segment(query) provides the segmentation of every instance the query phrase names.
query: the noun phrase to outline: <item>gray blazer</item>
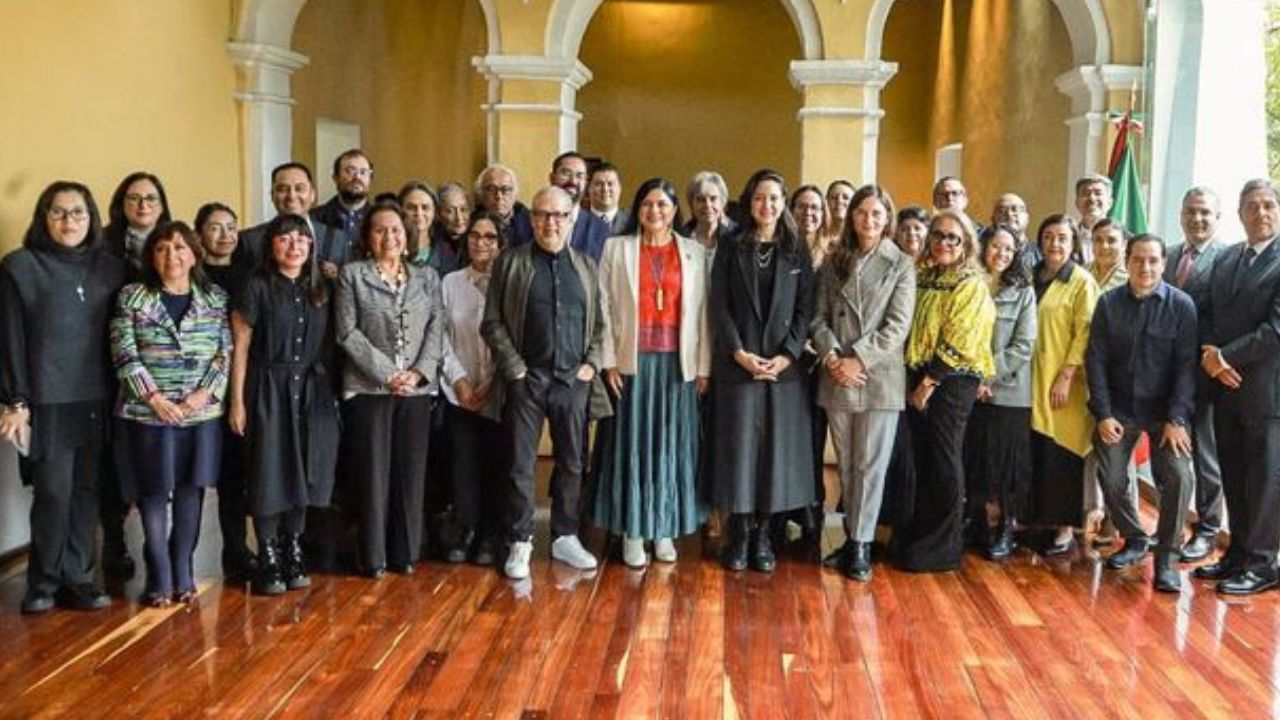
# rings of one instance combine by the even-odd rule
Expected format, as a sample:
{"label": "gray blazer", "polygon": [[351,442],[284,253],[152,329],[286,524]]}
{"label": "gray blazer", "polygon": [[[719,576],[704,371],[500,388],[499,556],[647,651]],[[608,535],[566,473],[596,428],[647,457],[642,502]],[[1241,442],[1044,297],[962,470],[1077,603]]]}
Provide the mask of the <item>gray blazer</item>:
{"label": "gray blazer", "polygon": [[1027,408],[1031,407],[1032,389],[1032,368],[1030,363],[1037,330],[1037,312],[1034,289],[1030,285],[1021,287],[1003,287],[993,297],[996,308],[996,323],[992,340],[992,349],[995,362],[996,376],[990,384],[993,394],[990,403],[997,406]]}
{"label": "gray blazer", "polygon": [[811,324],[812,339],[818,358],[825,358],[831,351],[845,357],[856,355],[865,366],[869,379],[864,387],[845,388],[838,385],[824,368],[819,368],[818,404],[829,412],[895,411],[904,409],[906,390],[904,348],[915,308],[916,276],[913,260],[898,249],[891,239],[885,238],[867,258],[860,273],[851,273],[845,278],[846,251],[837,251],[821,267],[814,318]]}
{"label": "gray blazer", "polygon": [[[347,396],[358,394],[388,394],[387,381],[399,371],[394,361],[396,339],[402,321],[394,293],[380,278],[373,259],[345,264],[339,276],[335,302],[337,340],[348,356],[343,368],[343,393]],[[403,306],[405,334],[405,354],[409,359],[405,369],[417,370],[426,380],[414,394],[435,394],[438,388],[438,369],[441,361],[444,318],[439,277],[433,269],[404,263],[407,276]]]}

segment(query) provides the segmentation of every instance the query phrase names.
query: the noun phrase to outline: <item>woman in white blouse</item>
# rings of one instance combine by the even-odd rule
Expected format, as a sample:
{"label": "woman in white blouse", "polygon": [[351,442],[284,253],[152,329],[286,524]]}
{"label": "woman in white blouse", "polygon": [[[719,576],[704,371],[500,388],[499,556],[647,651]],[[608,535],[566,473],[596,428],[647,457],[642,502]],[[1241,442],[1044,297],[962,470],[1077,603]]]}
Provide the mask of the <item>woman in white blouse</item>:
{"label": "woman in white blouse", "polygon": [[503,437],[499,400],[492,391],[495,368],[491,353],[479,332],[491,270],[501,248],[498,217],[484,211],[471,216],[466,236],[469,265],[444,277],[442,290],[445,318],[442,391],[448,401],[447,418],[451,463],[450,472],[456,520],[461,529],[445,553],[446,561],[457,563],[468,561],[478,565],[493,565],[502,530],[504,506],[503,480],[506,476],[510,447]]}

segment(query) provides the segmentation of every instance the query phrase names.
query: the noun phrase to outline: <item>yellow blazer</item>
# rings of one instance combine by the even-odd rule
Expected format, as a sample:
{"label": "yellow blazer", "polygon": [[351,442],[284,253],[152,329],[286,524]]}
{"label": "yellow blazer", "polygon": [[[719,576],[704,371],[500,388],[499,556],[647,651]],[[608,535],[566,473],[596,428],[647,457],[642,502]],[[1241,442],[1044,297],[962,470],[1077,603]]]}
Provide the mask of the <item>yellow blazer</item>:
{"label": "yellow blazer", "polygon": [[[1099,285],[1084,268],[1073,264],[1068,275],[1061,273],[1052,282],[1039,301],[1037,314],[1038,332],[1032,362],[1032,429],[1051,438],[1060,446],[1081,457],[1090,452],[1094,421],[1086,406],[1087,387],[1083,366],[1093,312],[1099,295]],[[1050,389],[1061,368],[1067,365],[1079,366],[1071,384],[1067,406],[1054,411],[1050,405]]]}

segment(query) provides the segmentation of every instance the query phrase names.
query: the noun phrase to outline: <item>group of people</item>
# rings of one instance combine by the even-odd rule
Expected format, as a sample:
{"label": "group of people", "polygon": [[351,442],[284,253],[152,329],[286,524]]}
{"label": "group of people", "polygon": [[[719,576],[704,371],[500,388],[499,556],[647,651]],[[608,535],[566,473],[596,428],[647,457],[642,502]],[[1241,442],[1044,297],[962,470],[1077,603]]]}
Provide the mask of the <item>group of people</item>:
{"label": "group of people", "polygon": [[[1139,563],[1154,546],[1156,589],[1179,590],[1177,564],[1212,552],[1226,499],[1232,522],[1231,548],[1217,563],[1196,570],[1226,593],[1254,593],[1276,584],[1276,472],[1280,307],[1280,192],[1268,181],[1251,181],[1239,195],[1247,242],[1229,246],[1218,239],[1219,197],[1206,187],[1188,191],[1181,216],[1186,240],[1171,250],[1155,235],[1132,236],[1107,216],[1111,185],[1094,175],[1077,185],[1078,216],[1051,213],[1030,238],[1027,206],[1013,193],[999,197],[988,228],[970,218],[964,184],[948,176],[935,185],[933,209],[897,207],[884,187],[840,182],[791,190],[774,170],[755,172],[734,203],[720,174],[700,171],[682,193],[661,177],[643,181],[623,210],[619,168],[565,152],[525,207],[512,169],[492,164],[468,187],[409,181],[395,194],[372,195],[373,164],[364,152],[350,149],[332,163],[337,196],[319,207],[311,169],[290,161],[271,173],[274,220],[241,231],[234,210],[216,201],[201,207],[192,225],[172,219],[161,179],[141,171],[124,178],[112,197],[105,228],[91,190],[76,182],[54,182],[40,195],[23,243],[0,266],[0,437],[19,447],[23,480],[34,487],[25,613],[106,607],[111,601],[95,582],[96,529],[103,526],[105,570],[132,573],[122,527],[128,507],[138,507],[144,532],[145,604],[160,607],[194,598],[193,558],[206,488],[217,487],[225,572],[249,579],[254,593],[277,595],[309,585],[304,541],[308,511],[340,500],[354,520],[359,572],[410,574],[423,555],[425,508],[443,496],[451,528],[440,551],[449,562],[501,563],[507,577],[528,578],[533,550],[535,464],[545,421],[552,444],[550,551],[553,560],[587,571],[599,562],[578,537],[584,522],[617,536],[627,566],[677,560],[676,540],[715,522],[726,569],[771,572],[788,520],[818,552],[826,508],[822,461],[829,436],[837,454],[846,542],[823,560],[857,581],[870,579],[877,527],[891,527],[888,553],[901,568],[923,572],[957,569],[966,546],[999,560],[1013,552],[1016,529],[1046,528],[1045,555],[1070,553],[1077,529],[1108,518],[1125,542],[1106,562],[1113,569]],[[1154,540],[1139,524],[1131,454],[1145,432],[1162,501]],[[1198,522],[1184,544],[1184,524],[1193,494]]]}

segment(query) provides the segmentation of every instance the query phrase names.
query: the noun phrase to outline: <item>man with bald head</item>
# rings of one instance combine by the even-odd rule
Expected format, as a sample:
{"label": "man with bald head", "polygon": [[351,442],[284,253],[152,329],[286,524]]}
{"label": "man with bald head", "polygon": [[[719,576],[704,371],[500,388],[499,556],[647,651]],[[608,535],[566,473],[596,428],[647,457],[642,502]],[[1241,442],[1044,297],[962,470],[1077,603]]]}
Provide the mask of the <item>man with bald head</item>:
{"label": "man with bald head", "polygon": [[1030,217],[1026,203],[1018,194],[1006,193],[1000,196],[992,210],[991,221],[993,226],[1003,225],[1015,231],[1015,237],[1023,254],[1024,263],[1028,269],[1032,269],[1044,259],[1038,245],[1038,238],[1028,238],[1027,232]]}
{"label": "man with bald head", "polygon": [[537,191],[532,201],[533,242],[509,248],[500,255],[489,284],[481,332],[492,351],[499,377],[505,382],[504,422],[512,434],[509,552],[504,568],[507,576],[518,581],[528,577],[532,546],[534,503],[534,468],[544,419],[549,423],[555,469],[552,477],[551,558],[585,571],[597,567],[596,558],[583,547],[578,537],[584,434],[592,392],[604,391],[595,380],[600,368],[604,329],[595,263],[569,244],[569,222],[575,201],[560,187],[549,186]]}

